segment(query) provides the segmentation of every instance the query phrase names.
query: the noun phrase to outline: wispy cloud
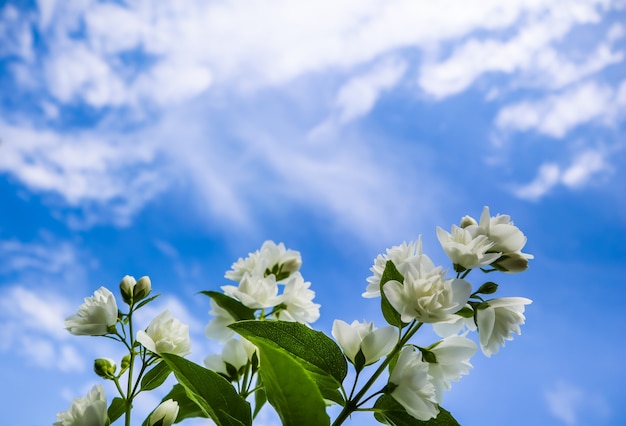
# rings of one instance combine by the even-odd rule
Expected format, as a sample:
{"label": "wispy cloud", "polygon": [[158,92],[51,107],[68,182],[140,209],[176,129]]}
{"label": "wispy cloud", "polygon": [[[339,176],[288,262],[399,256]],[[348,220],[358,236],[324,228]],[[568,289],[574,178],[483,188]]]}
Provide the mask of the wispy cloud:
{"label": "wispy cloud", "polygon": [[592,421],[596,422],[605,419],[609,414],[608,404],[601,396],[594,392],[590,392],[586,391],[574,384],[566,382],[558,382],[552,388],[545,391],[544,396],[549,409],[553,416],[564,424],[570,426],[581,424],[581,417],[585,418],[585,421]]}
{"label": "wispy cloud", "polygon": [[496,119],[496,126],[500,129],[512,131],[526,131],[533,130],[560,139],[573,129],[585,123],[594,122],[601,124],[609,125],[626,110],[626,105],[622,99],[622,92],[625,91],[626,82],[622,82],[619,88],[615,90],[606,85],[591,82],[587,82],[562,92],[538,101],[524,101],[502,108]]}
{"label": "wispy cloud", "polygon": [[575,189],[583,187],[600,174],[605,174],[611,172],[605,153],[600,150],[588,150],[581,153],[575,157],[569,166],[562,168],[558,165],[553,163],[545,163],[541,165],[535,179],[531,182],[515,189],[514,194],[520,198],[536,201],[541,198],[558,185],[563,185],[571,189]]}

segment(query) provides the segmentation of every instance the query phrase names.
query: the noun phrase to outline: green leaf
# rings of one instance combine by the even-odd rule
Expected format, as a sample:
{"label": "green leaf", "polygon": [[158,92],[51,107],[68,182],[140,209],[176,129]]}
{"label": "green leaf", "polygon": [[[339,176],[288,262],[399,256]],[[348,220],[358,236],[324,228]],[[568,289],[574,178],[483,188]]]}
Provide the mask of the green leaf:
{"label": "green leaf", "polygon": [[472,318],[474,315],[474,310],[471,308],[467,306],[465,306],[458,311],[455,314],[460,316],[464,318]]}
{"label": "green leaf", "polygon": [[162,384],[167,378],[171,372],[171,370],[167,364],[161,361],[144,375],[141,381],[141,391],[151,390],[156,388]]}
{"label": "green leaf", "polygon": [[[254,393],[255,399],[255,405],[253,415],[253,419],[256,417],[261,409],[267,401],[267,398],[265,390],[262,386]],[[260,386],[262,383],[260,376],[257,376],[257,386]]]}
{"label": "green leaf", "polygon": [[115,397],[111,402],[108,408],[107,413],[110,423],[113,423],[126,412],[126,407],[125,400],[119,397]]}
{"label": "green leaf", "polygon": [[374,405],[376,411],[374,416],[379,422],[394,426],[460,426],[450,412],[439,406],[440,412],[436,418],[426,421],[418,420],[407,413],[403,406],[396,401],[391,395],[385,394],[378,399]]}
{"label": "green leaf", "polygon": [[257,339],[254,343],[260,351],[260,362],[259,373],[264,384],[267,398],[271,405],[275,408],[281,419],[283,426],[293,426],[310,425],[321,426],[330,424],[330,419],[326,412],[324,399],[315,381],[310,374],[294,356],[285,350],[262,339]]}
{"label": "green leaf", "polygon": [[185,388],[187,396],[198,405],[204,414],[212,419],[219,426],[244,426],[252,424],[250,405],[236,391],[228,381],[218,374],[183,358],[173,354],[163,353],[162,358],[168,365],[174,373],[179,383]]}
{"label": "green leaf", "polygon": [[161,295],[159,294],[156,295],[142,301],[136,306],[133,309],[133,311],[135,311],[141,308],[155,299]]}
{"label": "green leaf", "polygon": [[400,272],[397,269],[391,260],[387,260],[380,282],[381,304],[382,313],[385,319],[390,325],[402,328],[406,323],[401,322],[401,316],[390,303],[383,290],[383,286],[389,281],[395,280],[403,284],[404,278]]}
{"label": "green leaf", "polygon": [[211,291],[201,291],[200,293],[212,298],[219,306],[229,312],[229,313],[236,321],[245,320],[250,320],[255,319],[255,310],[247,307],[237,300],[222,293]]}
{"label": "green leaf", "polygon": [[322,332],[313,330],[301,323],[280,321],[242,321],[229,325],[232,329],[255,344],[261,340],[273,346],[282,348],[297,358],[317,367],[318,373],[325,373],[333,377],[340,384],[347,374],[347,362],[338,345]]}
{"label": "green leaf", "polygon": [[[195,418],[199,417],[203,418],[207,418],[208,416],[204,414],[199,406],[192,400],[188,397],[184,387],[177,383],[161,401],[162,402],[171,399],[177,402],[179,407],[177,418],[175,423],[178,423],[187,418]],[[142,426],[149,426],[149,414],[142,424]]]}

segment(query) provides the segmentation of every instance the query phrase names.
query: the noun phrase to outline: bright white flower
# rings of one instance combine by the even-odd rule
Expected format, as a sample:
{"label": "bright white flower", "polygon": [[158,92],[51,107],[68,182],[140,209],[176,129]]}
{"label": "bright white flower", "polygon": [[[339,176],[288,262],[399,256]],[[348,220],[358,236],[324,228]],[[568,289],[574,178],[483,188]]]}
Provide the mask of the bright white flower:
{"label": "bright white flower", "polygon": [[[335,320],[332,329],[332,334],[342,348],[347,358],[359,369],[367,365],[374,363],[390,352],[398,341],[398,332],[395,327],[389,326],[377,329],[374,326],[373,322],[367,323],[366,322],[360,323],[355,320],[349,325],[345,322],[341,320]],[[361,366],[357,358],[360,351],[363,357]]]}
{"label": "bright white flower", "polygon": [[274,274],[279,282],[286,278],[292,273],[298,271],[302,263],[300,253],[297,251],[286,249],[283,243],[276,244],[270,240],[264,242],[260,250],[249,254],[247,258],[239,258],[238,261],[232,264],[231,270],[226,272],[225,277],[236,282],[240,282],[246,274],[252,276],[264,276]]}
{"label": "bright white flower", "polygon": [[409,243],[404,242],[400,245],[387,249],[385,255],[378,255],[373,266],[370,269],[374,275],[367,278],[368,284],[366,290],[361,296],[368,298],[380,297],[380,281],[386,265],[387,260],[391,260],[396,268],[403,276],[412,268],[416,269],[420,267],[427,271],[434,269],[435,267],[433,263],[429,257],[423,253],[421,235],[417,241]]}
{"label": "bright white flower", "polygon": [[[177,402],[171,399],[168,399],[160,404],[152,413],[149,417],[149,425],[154,426],[155,424],[159,424],[162,426],[171,426],[175,421],[179,411],[179,406]],[[157,423],[160,421],[162,423]]]}
{"label": "bright white flower", "polygon": [[[510,219],[510,215],[497,215],[491,218],[489,208],[485,206],[481,215],[480,222],[476,225],[470,224],[464,228],[474,236],[484,235],[495,244],[489,250],[493,252],[499,252],[503,255],[507,255],[513,253],[520,253],[527,240],[526,236],[516,227]],[[532,258],[532,255],[525,254],[527,259]]]}
{"label": "bright white flower", "polygon": [[246,306],[253,309],[274,307],[283,301],[283,297],[278,295],[278,287],[275,275],[270,275],[266,277],[255,275],[244,274],[240,282],[238,287],[230,285],[220,287],[226,294],[239,300]]}
{"label": "bright white flower", "polygon": [[475,237],[466,229],[453,225],[451,234],[437,226],[437,236],[442,247],[447,255],[455,265],[459,265],[466,269],[470,269],[483,266],[488,265],[496,261],[501,255],[501,253],[486,253],[496,244],[483,235],[479,235]]}
{"label": "bright white flower", "polygon": [[71,405],[67,411],[56,414],[56,421],[52,426],[103,426],[108,425],[107,408],[106,396],[102,385],[93,386],[86,396],[74,399]]}
{"label": "bright white flower", "polygon": [[207,368],[222,374],[234,380],[238,379],[239,375],[241,369],[246,366],[251,359],[256,349],[252,344],[247,341],[231,339],[224,346],[221,355],[214,354],[206,356],[203,362]]}
{"label": "bright white flower", "polygon": [[436,363],[429,363],[429,374],[433,377],[432,382],[435,388],[438,403],[442,404],[443,393],[451,388],[451,381],[459,381],[462,375],[467,375],[472,366],[468,360],[477,352],[477,346],[472,340],[462,336],[452,336],[442,340],[428,350],[435,355]]}
{"label": "bright white flower", "polygon": [[439,411],[435,388],[432,382],[432,376],[428,373],[429,368],[428,363],[423,361],[421,352],[417,351],[411,345],[402,349],[399,356],[396,364],[389,378],[389,382],[396,386],[390,394],[394,399],[404,407],[408,414],[419,420],[426,421],[437,416]]}
{"label": "bright white flower", "polygon": [[145,331],[139,331],[136,338],[144,347],[157,354],[168,353],[183,356],[190,354],[191,342],[189,336],[189,327],[183,324],[172,316],[169,310],[166,310],[153,319]]}
{"label": "bright white flower", "polygon": [[449,319],[445,321],[440,322],[433,324],[433,329],[438,336],[444,338],[462,333],[468,330],[473,331],[477,328],[473,318],[465,318],[458,315],[454,315]]}
{"label": "bright white flower", "polygon": [[407,323],[415,319],[422,322],[433,323],[451,319],[453,314],[463,307],[467,302],[471,293],[471,283],[461,279],[445,279],[441,266],[431,270],[421,267],[417,269],[411,269],[404,276],[404,283],[392,280],[384,285],[383,290],[391,305],[400,313],[402,321]]}
{"label": "bright white flower", "polygon": [[95,291],[93,297],[89,297],[85,298],[77,313],[66,318],[65,322],[65,326],[68,331],[75,335],[91,335],[95,336],[108,334],[110,328],[116,326],[118,315],[118,309],[114,295],[106,287],[101,287]]}
{"label": "bright white flower", "polygon": [[519,297],[513,297],[509,298],[500,298],[489,300],[480,305],[476,313],[480,346],[485,356],[489,357],[499,351],[499,347],[504,345],[506,340],[513,340],[512,333],[521,334],[520,325],[525,323],[525,317],[523,314],[525,310],[525,305],[532,303],[530,299]]}
{"label": "bright white flower", "polygon": [[224,342],[231,338],[236,333],[228,327],[228,326],[236,321],[227,310],[221,307],[212,299],[210,299],[211,310],[209,314],[216,316],[209,322],[205,328],[205,335],[207,338]]}
{"label": "bright white flower", "polygon": [[302,276],[299,272],[295,272],[287,280],[282,296],[282,303],[286,308],[278,312],[277,318],[286,321],[293,321],[308,324],[316,321],[320,315],[319,309],[320,305],[312,302],[315,296],[315,292],[309,289],[311,282],[305,282]]}

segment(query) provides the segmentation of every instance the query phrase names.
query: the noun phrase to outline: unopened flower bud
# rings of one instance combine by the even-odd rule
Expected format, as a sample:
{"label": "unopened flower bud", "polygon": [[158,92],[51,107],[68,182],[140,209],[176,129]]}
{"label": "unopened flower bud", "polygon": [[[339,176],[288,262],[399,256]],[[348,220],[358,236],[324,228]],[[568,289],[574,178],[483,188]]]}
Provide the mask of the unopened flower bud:
{"label": "unopened flower bud", "polygon": [[130,360],[131,358],[129,354],[128,354],[124,356],[121,361],[121,367],[123,371],[130,367]]}
{"label": "unopened flower bud", "polygon": [[179,406],[177,402],[171,399],[168,399],[160,404],[153,412],[149,417],[149,426],[171,426],[176,419],[179,411]]}
{"label": "unopened flower bud", "polygon": [[474,225],[478,225],[478,224],[475,219],[470,216],[466,215],[461,220],[459,227],[462,228],[466,228],[467,226]]}
{"label": "unopened flower bud", "polygon": [[94,370],[97,375],[101,377],[106,379],[110,379],[114,377],[116,370],[116,364],[112,359],[108,358],[99,358],[94,361]]}
{"label": "unopened flower bud", "polygon": [[524,271],[528,268],[529,264],[528,259],[532,259],[534,256],[523,253],[514,252],[512,253],[508,253],[504,256],[497,260],[492,266],[501,271],[509,273],[519,273]]}
{"label": "unopened flower bud", "polygon": [[134,288],[136,284],[136,281],[134,277],[127,275],[123,277],[120,283],[120,291],[123,299],[126,304],[131,305],[133,301]]}
{"label": "unopened flower bud", "polygon": [[148,276],[144,276],[139,279],[136,283],[134,287],[133,294],[133,300],[136,302],[145,298],[150,294],[151,290],[151,281]]}

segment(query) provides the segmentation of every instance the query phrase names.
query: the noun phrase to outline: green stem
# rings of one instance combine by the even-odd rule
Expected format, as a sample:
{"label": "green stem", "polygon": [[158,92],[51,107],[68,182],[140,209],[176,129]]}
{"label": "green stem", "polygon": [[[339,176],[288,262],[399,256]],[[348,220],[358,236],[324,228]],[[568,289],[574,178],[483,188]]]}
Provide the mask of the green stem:
{"label": "green stem", "polygon": [[408,341],[421,327],[423,323],[414,320],[409,327],[407,332],[399,341],[393,349],[387,356],[363,387],[354,397],[349,399],[343,409],[333,423],[332,426],[340,426],[349,417],[352,412],[356,411],[359,407],[359,402],[375,382],[398,352],[401,350]]}
{"label": "green stem", "polygon": [[133,307],[131,304],[129,314],[129,319],[130,349],[130,355],[127,384],[126,404],[125,419],[125,426],[131,426],[131,412],[133,396],[133,372],[135,360],[134,341],[133,324],[132,317]]}

